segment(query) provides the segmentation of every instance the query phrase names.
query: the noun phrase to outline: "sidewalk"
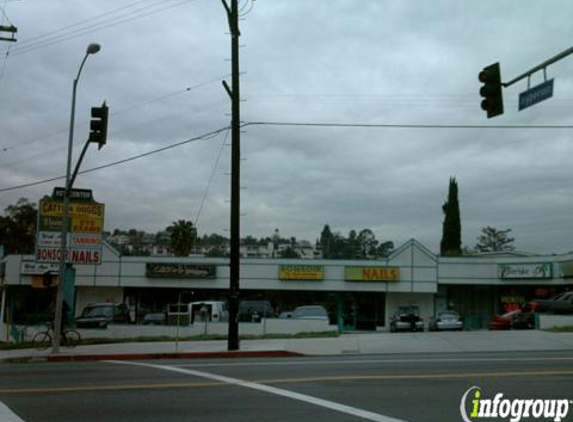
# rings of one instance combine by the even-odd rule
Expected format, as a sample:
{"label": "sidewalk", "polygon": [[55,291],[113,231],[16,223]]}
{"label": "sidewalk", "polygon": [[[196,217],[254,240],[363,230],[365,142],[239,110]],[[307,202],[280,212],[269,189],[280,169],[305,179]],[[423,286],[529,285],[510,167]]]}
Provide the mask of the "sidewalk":
{"label": "sidewalk", "polygon": [[280,357],[306,355],[310,356],[325,355],[333,356],[349,354],[444,353],[529,351],[548,351],[573,350],[573,333],[553,333],[535,330],[533,331],[485,331],[451,332],[344,334],[337,338],[258,340],[241,340],[239,352],[227,352],[227,341],[148,342],[104,344],[98,345],[80,346],[74,349],[62,348],[59,354],[53,355],[50,350],[42,351],[31,349],[0,351],[0,361],[60,361],[77,360],[132,359],[242,357]]}

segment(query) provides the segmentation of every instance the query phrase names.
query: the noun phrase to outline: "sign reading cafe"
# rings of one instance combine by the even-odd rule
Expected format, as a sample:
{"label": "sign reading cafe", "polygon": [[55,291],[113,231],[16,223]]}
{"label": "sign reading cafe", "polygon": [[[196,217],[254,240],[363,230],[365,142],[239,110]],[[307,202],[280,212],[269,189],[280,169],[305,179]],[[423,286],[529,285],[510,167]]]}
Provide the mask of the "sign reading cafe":
{"label": "sign reading cafe", "polygon": [[550,279],[553,275],[551,262],[545,262],[541,263],[519,264],[498,264],[498,274],[500,279]]}
{"label": "sign reading cafe", "polygon": [[184,264],[180,263],[146,263],[146,276],[150,278],[169,278],[192,279],[199,279],[216,278],[216,265],[210,265]]}

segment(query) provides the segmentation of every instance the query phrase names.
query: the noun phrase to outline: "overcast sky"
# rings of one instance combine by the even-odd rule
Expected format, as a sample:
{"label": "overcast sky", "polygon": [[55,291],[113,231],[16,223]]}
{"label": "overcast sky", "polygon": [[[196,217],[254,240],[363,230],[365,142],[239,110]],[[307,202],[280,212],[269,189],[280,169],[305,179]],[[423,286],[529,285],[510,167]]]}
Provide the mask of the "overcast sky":
{"label": "overcast sky", "polygon": [[[528,88],[526,79],[504,90],[505,115],[488,120],[480,107],[478,71],[499,60],[505,82],[572,46],[572,0],[464,0],[241,0],[242,121],[266,123],[246,126],[242,135],[242,236],[271,236],[277,227],[282,236],[314,241],[325,224],[346,236],[351,229],[371,228],[379,241],[392,240],[397,246],[411,237],[438,253],[449,177],[456,177],[459,187],[463,245],[474,247],[481,227],[511,228],[517,249],[540,253],[562,253],[573,250],[573,129],[542,129],[408,128],[412,125],[573,125],[573,55],[548,67],[546,77],[555,79],[554,97],[518,113],[517,96]],[[230,124],[230,101],[220,82],[225,78],[230,82],[230,39],[226,14],[220,0],[49,0],[0,0],[0,24],[17,26],[17,43],[0,42],[0,190],[1,210],[24,196],[34,202],[64,182],[51,182],[15,190],[4,189],[65,175],[72,84],[89,42],[101,43],[101,51],[87,60],[78,87],[75,133],[74,162],[88,134],[90,108],[106,101],[110,108],[108,144],[101,150],[91,145],[82,166],[83,171],[132,157],[225,128]],[[93,189],[96,200],[106,204],[105,230],[134,228],[156,233],[180,218],[196,222],[200,235],[214,232],[228,236],[229,220],[230,136],[225,129],[211,138],[192,142],[133,161],[78,176],[75,187]],[[269,122],[404,125],[400,128],[273,126]],[[531,86],[543,83],[543,71],[531,76]]]}

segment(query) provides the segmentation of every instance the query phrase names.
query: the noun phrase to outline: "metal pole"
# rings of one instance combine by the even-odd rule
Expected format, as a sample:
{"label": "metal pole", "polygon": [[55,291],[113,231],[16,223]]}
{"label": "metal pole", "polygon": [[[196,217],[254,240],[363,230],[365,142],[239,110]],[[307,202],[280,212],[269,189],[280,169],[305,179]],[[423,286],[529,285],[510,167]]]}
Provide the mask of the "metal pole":
{"label": "metal pole", "polygon": [[508,82],[502,84],[503,87],[507,87],[523,79],[540,70],[544,69],[548,66],[556,62],[573,53],[573,47],[571,47],[566,50],[549,59],[537,66],[536,66],[528,71],[513,79]]}
{"label": "metal pole", "polygon": [[56,297],[54,321],[54,332],[52,353],[59,353],[60,336],[61,328],[63,293],[63,287],[66,271],[67,257],[67,240],[69,221],[69,205],[70,201],[69,192],[71,188],[70,181],[72,161],[73,141],[75,112],[77,85],[84,65],[90,52],[86,52],[80,66],[76,77],[73,82],[72,98],[69,130],[65,188],[63,206],[63,213],[61,237],[61,241],[59,265],[59,276]]}

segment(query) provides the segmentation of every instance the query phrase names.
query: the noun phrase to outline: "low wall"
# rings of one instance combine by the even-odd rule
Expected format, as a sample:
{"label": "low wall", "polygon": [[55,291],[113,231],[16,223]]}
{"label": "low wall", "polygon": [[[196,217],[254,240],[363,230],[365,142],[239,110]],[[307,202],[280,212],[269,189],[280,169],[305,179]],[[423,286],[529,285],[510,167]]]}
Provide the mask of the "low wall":
{"label": "low wall", "polygon": [[573,315],[558,315],[542,314],[538,314],[539,321],[538,328],[543,330],[544,329],[549,329],[561,327],[573,327]]}
{"label": "low wall", "polygon": [[[228,334],[228,324],[224,322],[211,322],[205,323],[199,322],[188,326],[154,325],[110,325],[105,329],[78,329],[82,338],[99,338],[126,339],[142,337],[160,337],[181,338],[208,335],[220,335],[224,336]],[[252,335],[259,336],[269,334],[279,334],[292,335],[305,332],[326,332],[337,331],[337,325],[329,325],[328,321],[312,320],[274,319],[264,319],[258,323],[239,323],[239,335]],[[0,341],[18,342],[23,341],[31,341],[36,332],[45,330],[45,326],[13,326],[9,338],[6,326],[2,324],[0,332],[4,335]]]}
{"label": "low wall", "polygon": [[[161,337],[180,338],[207,335],[228,335],[228,324],[224,322],[211,322],[205,323],[199,322],[188,326],[148,325],[110,325],[105,329],[79,329],[82,338],[127,338],[150,337]],[[337,326],[329,325],[328,321],[310,320],[264,319],[259,323],[239,323],[239,335],[250,335],[283,334],[291,335],[304,332],[318,332],[337,331]]]}

